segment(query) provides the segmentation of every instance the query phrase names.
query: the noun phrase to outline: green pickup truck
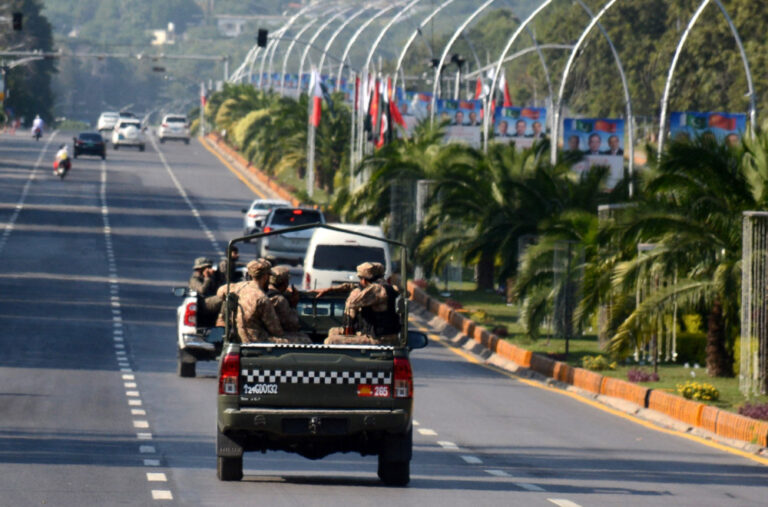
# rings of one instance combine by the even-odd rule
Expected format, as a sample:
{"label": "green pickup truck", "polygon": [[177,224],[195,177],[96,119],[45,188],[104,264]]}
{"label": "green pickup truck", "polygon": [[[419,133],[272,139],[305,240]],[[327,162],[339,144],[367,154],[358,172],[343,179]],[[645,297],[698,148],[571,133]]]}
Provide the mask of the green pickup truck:
{"label": "green pickup truck", "polygon": [[[387,485],[404,486],[409,482],[412,445],[413,378],[409,355],[410,350],[427,346],[425,334],[407,330],[407,298],[400,296],[397,306],[402,328],[398,345],[324,345],[323,341],[331,327],[343,325],[345,297],[315,299],[311,293],[303,295],[297,308],[303,331],[312,336],[313,344],[238,343],[237,338],[225,339],[219,363],[217,429],[217,477],[224,481],[236,481],[243,477],[243,452],[277,450],[295,453],[311,459],[318,459],[335,452],[351,452],[378,456],[378,476]],[[331,225],[313,224],[277,231],[281,233],[316,227],[336,229]],[[232,240],[228,248],[241,241],[258,239],[271,233],[260,233]],[[375,238],[402,247],[405,260],[405,249],[401,243]]]}

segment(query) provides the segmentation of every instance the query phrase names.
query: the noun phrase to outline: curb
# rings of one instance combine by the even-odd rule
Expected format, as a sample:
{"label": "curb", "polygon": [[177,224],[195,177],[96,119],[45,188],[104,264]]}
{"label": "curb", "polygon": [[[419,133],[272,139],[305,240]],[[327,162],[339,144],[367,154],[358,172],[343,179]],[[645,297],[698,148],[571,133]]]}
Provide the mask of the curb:
{"label": "curb", "polygon": [[[612,407],[684,432],[699,433],[707,439],[715,435],[729,445],[756,453],[768,446],[768,422],[753,419],[662,391],[649,388],[623,380],[604,376],[592,371],[572,366],[518,347],[500,338],[429,295],[409,280],[408,287],[411,300],[421,305],[425,310],[453,328],[455,332],[443,331],[443,335],[466,350],[481,349],[480,356],[489,361],[524,377],[532,378],[570,390],[575,390]],[[496,354],[502,361],[489,359],[490,354]]]}

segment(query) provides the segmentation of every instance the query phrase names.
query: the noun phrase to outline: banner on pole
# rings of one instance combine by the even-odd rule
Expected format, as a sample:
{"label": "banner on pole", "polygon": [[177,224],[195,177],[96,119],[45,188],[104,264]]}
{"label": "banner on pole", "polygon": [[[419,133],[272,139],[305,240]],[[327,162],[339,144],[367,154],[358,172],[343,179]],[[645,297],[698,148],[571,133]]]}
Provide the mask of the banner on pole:
{"label": "banner on pole", "polygon": [[468,144],[479,149],[481,142],[483,104],[481,100],[457,100],[439,99],[437,102],[437,115],[440,120],[449,122],[446,132],[445,142],[459,142]]}
{"label": "banner on pole", "polygon": [[580,173],[594,166],[606,166],[610,168],[607,184],[608,188],[613,188],[624,176],[624,119],[608,119],[604,118],[582,119],[565,118],[564,122],[563,137],[565,143],[564,150],[569,151],[577,151],[584,154],[584,159],[572,167],[573,170]]}
{"label": "banner on pole", "polygon": [[718,142],[725,142],[731,145],[737,145],[746,129],[746,114],[740,113],[710,112],[672,112],[670,116],[670,138],[675,139],[691,139],[702,136],[713,135]]}
{"label": "banner on pole", "polygon": [[545,131],[547,108],[527,107],[502,107],[497,110],[494,119],[494,141],[504,143],[514,143],[516,148],[520,150],[531,147],[536,140],[544,139]]}

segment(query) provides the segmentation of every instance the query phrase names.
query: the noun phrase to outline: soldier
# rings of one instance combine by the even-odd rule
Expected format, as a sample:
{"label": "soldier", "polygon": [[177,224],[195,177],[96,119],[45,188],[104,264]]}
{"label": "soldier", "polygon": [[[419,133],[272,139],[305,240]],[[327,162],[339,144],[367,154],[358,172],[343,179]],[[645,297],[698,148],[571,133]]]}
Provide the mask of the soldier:
{"label": "soldier", "polygon": [[[232,264],[230,270],[230,283],[236,283],[242,280],[241,272],[237,270],[239,255],[239,251],[236,246],[232,246],[231,252]],[[216,282],[217,284],[217,288],[226,284],[227,264],[228,266],[227,258],[223,257],[218,266],[217,278]]]}
{"label": "soldier", "polygon": [[210,327],[214,325],[216,318],[221,308],[222,298],[216,295],[216,289],[217,287],[215,273],[212,267],[212,261],[205,257],[197,257],[193,266],[193,273],[189,281],[189,289],[196,292],[198,296],[198,324],[202,327]]}
{"label": "soldier", "polygon": [[309,336],[300,331],[300,324],[298,314],[296,308],[299,298],[299,292],[293,287],[289,287],[289,268],[282,266],[277,266],[271,270],[269,289],[267,295],[274,306],[275,310],[285,334],[283,337],[291,343],[311,343]]}
{"label": "soldier", "polygon": [[325,341],[326,344],[397,344],[399,340],[399,333],[401,329],[400,318],[396,310],[396,301],[399,294],[397,290],[384,280],[385,269],[382,264],[366,262],[357,266],[357,272],[360,282],[358,287],[349,283],[338,286],[317,291],[317,297],[321,297],[326,294],[351,290],[345,305],[345,317],[350,324],[351,330],[347,330],[336,328],[332,329]]}
{"label": "soldier", "polygon": [[[284,332],[273,305],[265,293],[268,287],[271,269],[271,263],[263,258],[248,263],[247,271],[252,280],[237,283],[230,286],[230,292],[237,295],[237,307],[233,317],[237,333],[242,343],[270,342],[275,343],[283,343],[287,341],[283,338]],[[226,285],[219,288],[217,295],[223,298],[226,296]]]}

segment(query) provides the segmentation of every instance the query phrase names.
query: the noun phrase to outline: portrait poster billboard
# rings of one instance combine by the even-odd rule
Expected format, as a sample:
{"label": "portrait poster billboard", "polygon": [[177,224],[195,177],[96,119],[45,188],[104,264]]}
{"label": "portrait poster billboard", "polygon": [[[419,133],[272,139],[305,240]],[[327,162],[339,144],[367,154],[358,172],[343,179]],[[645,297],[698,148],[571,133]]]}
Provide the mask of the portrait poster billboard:
{"label": "portrait poster billboard", "polygon": [[398,108],[403,119],[406,124],[405,130],[405,134],[408,138],[413,132],[413,130],[418,123],[428,118],[431,105],[432,93],[409,91],[403,92],[402,88],[397,87],[395,94]]}
{"label": "portrait poster billboard", "polygon": [[494,117],[494,138],[496,142],[508,143],[513,142],[518,149],[530,148],[535,140],[544,139],[546,120],[546,108],[528,107],[504,107],[498,109]]}
{"label": "portrait poster billboard", "polygon": [[611,189],[624,177],[624,119],[608,119],[604,118],[584,119],[575,119],[565,118],[563,126],[564,151],[580,151],[584,156],[583,160],[573,166],[573,171],[582,172],[593,166],[606,166],[610,168],[607,185]]}
{"label": "portrait poster billboard", "polygon": [[441,120],[447,120],[449,123],[446,129],[445,142],[462,142],[474,147],[481,147],[482,113],[483,104],[482,100],[455,100],[441,99],[437,101],[437,117]]}
{"label": "portrait poster billboard", "polygon": [[718,142],[726,142],[730,145],[737,145],[746,129],[746,114],[740,113],[708,112],[673,112],[670,116],[670,138],[675,139],[693,139],[700,136],[713,135]]}

